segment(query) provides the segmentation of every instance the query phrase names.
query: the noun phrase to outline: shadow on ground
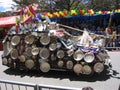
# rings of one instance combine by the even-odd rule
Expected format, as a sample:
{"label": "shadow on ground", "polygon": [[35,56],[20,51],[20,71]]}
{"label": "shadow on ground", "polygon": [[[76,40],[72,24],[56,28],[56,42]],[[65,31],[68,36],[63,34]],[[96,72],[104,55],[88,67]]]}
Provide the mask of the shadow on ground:
{"label": "shadow on ground", "polygon": [[3,72],[6,72],[4,73],[11,75],[20,76],[21,78],[25,76],[34,77],[39,77],[52,78],[56,78],[61,80],[62,79],[69,79],[71,81],[83,81],[90,82],[101,81],[105,81],[111,78],[113,78],[120,79],[120,77],[117,77],[120,73],[115,70],[111,70],[111,73],[106,70],[100,74],[94,74],[90,76],[83,75],[79,75],[79,76],[74,73],[75,72],[61,71],[54,71],[52,70],[47,73],[43,73],[39,71],[34,70],[30,71],[26,71],[22,70],[24,71],[16,70],[14,70],[9,68]]}

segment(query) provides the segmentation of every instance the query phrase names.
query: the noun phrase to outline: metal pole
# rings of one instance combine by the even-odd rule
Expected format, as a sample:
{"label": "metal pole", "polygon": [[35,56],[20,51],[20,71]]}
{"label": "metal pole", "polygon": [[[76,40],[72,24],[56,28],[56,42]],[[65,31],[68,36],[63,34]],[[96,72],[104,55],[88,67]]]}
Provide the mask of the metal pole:
{"label": "metal pole", "polygon": [[34,90],[43,90],[39,87],[40,86],[36,84],[36,87],[35,85]]}

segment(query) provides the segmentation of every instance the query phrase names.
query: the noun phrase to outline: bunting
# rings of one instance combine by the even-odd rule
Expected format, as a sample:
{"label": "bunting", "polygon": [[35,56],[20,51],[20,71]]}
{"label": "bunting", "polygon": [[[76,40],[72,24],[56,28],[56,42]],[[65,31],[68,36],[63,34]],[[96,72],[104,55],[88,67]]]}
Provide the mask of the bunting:
{"label": "bunting", "polygon": [[22,24],[24,21],[25,15],[25,11],[26,10],[22,9],[21,13],[20,16],[21,14],[20,20]]}
{"label": "bunting", "polygon": [[35,17],[36,14],[32,7],[33,6],[28,6],[28,14],[33,17]]}
{"label": "bunting", "polygon": [[[60,18],[73,16],[79,16],[77,15],[86,16],[91,16],[103,14],[110,14],[113,12],[111,11],[95,11],[92,9],[87,10],[85,9],[77,9],[76,7],[76,9],[68,11],[68,10],[61,11],[50,13],[49,12],[45,14],[41,15],[43,19],[46,15],[47,16],[50,18],[57,18],[55,17]],[[120,13],[120,9],[116,9],[115,12],[116,13]]]}

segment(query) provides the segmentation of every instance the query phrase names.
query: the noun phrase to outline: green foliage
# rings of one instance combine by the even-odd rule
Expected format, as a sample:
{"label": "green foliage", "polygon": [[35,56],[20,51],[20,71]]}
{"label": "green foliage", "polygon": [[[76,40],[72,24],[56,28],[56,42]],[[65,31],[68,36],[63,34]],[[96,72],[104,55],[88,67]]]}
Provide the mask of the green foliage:
{"label": "green foliage", "polygon": [[99,10],[105,11],[114,10],[120,8],[120,0],[90,0],[90,2],[88,6],[88,8],[90,8],[96,11],[101,11]]}
{"label": "green foliage", "polygon": [[33,3],[37,3],[39,1],[37,0],[12,0],[21,7],[27,6],[33,4]]}
{"label": "green foliage", "polygon": [[39,6],[39,11],[43,11],[41,12],[48,11],[52,12],[59,11],[68,10],[69,12],[69,10],[78,8],[80,9],[84,9],[88,10],[89,9],[93,9],[95,11],[101,11],[99,10],[103,11],[108,10],[106,11],[110,10],[114,10],[120,8],[120,0],[13,0],[16,4],[17,2],[17,7],[22,7],[30,5],[34,3],[38,4]]}

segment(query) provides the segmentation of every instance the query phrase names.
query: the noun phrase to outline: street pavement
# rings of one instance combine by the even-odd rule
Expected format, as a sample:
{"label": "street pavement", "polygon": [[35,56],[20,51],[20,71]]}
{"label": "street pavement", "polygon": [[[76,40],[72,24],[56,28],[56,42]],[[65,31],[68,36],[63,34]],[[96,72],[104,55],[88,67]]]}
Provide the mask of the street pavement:
{"label": "street pavement", "polygon": [[[100,74],[94,74],[94,75],[89,77],[87,76],[81,75],[83,76],[78,76],[74,73],[70,72],[58,71],[60,72],[56,71],[51,71],[47,73],[44,73],[36,71],[20,71],[12,70],[7,67],[2,65],[1,58],[0,59],[0,79],[7,80],[22,82],[29,83],[41,84],[50,85],[60,86],[67,87],[77,88],[81,88],[89,86],[93,88],[95,90],[118,90],[118,88],[120,84],[120,52],[115,52],[115,51],[113,52],[109,52],[109,54],[111,58],[113,68],[112,69],[110,72],[111,73],[105,72],[103,72],[103,73],[99,75]],[[1,57],[2,52],[1,50],[0,55]]]}

